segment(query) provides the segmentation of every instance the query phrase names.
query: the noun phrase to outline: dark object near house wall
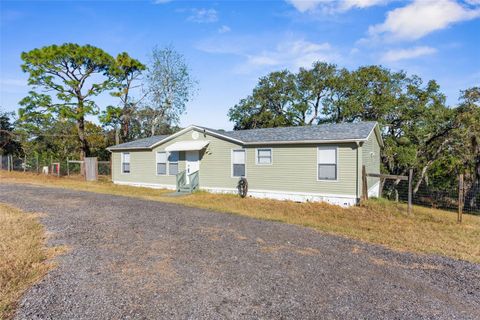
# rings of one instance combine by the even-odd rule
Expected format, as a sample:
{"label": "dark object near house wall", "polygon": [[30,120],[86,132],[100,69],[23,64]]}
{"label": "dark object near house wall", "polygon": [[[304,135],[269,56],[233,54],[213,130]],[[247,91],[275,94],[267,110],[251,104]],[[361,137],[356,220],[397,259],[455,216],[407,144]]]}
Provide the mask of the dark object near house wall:
{"label": "dark object near house wall", "polygon": [[239,181],[237,186],[238,192],[240,196],[240,197],[244,198],[247,196],[248,190],[248,182],[246,178],[242,177]]}

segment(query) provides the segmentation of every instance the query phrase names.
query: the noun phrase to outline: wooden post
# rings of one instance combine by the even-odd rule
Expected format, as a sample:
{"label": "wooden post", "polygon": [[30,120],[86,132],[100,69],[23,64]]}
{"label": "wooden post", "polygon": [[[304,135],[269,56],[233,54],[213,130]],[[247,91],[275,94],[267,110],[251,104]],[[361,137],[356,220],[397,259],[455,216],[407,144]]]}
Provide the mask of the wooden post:
{"label": "wooden post", "polygon": [[368,189],[367,174],[365,165],[363,165],[362,168],[362,200],[364,201],[368,200]]}
{"label": "wooden post", "polygon": [[411,214],[412,212],[412,193],[413,175],[413,169],[410,169],[409,171],[408,184],[408,214]]}
{"label": "wooden post", "polygon": [[11,169],[11,156],[9,155],[7,155],[7,171],[9,171],[10,173]]}
{"label": "wooden post", "polygon": [[3,162],[3,155],[0,154],[0,170],[2,170]]}
{"label": "wooden post", "polygon": [[458,207],[458,211],[457,222],[460,223],[462,222],[462,218],[464,202],[464,176],[465,175],[461,174],[459,176],[459,192]]}
{"label": "wooden post", "polygon": [[26,155],[24,155],[23,171],[24,173],[26,170],[26,164],[27,166],[26,161]]}
{"label": "wooden post", "polygon": [[36,171],[38,175],[39,173],[39,164],[38,153],[36,153]]}
{"label": "wooden post", "polygon": [[69,159],[67,156],[67,176],[69,176]]}

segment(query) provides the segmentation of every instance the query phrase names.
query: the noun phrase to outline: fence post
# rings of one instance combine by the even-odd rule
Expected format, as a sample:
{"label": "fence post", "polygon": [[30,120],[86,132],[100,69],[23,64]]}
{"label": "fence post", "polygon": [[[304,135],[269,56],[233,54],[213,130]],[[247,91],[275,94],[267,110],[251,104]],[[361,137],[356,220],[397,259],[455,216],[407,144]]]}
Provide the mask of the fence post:
{"label": "fence post", "polygon": [[460,223],[462,222],[462,218],[464,202],[464,176],[465,175],[461,174],[459,176],[459,192],[458,207],[458,211],[457,222]]}
{"label": "fence post", "polygon": [[23,171],[24,172],[26,172],[26,168],[27,162],[26,164],[27,160],[26,161],[27,158],[25,154],[24,156]]}
{"label": "fence post", "polygon": [[367,199],[368,201],[368,189],[367,174],[365,165],[363,165],[362,168],[362,200],[366,201]]}
{"label": "fence post", "polygon": [[38,175],[39,173],[39,164],[38,153],[36,153],[36,171]]}
{"label": "fence post", "polygon": [[408,186],[408,214],[411,214],[412,212],[412,192],[413,174],[413,169],[409,169]]}
{"label": "fence post", "polygon": [[10,172],[11,170],[11,155],[7,155],[7,171]]}
{"label": "fence post", "polygon": [[67,176],[69,176],[69,159],[67,156]]}
{"label": "fence post", "polygon": [[0,170],[2,170],[3,162],[3,156],[4,155],[0,154]]}

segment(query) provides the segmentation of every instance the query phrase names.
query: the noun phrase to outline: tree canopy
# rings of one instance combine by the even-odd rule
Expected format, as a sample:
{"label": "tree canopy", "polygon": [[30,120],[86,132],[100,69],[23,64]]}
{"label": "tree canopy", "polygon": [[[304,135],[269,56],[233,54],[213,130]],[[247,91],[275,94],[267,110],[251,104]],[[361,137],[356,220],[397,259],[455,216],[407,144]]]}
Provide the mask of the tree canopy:
{"label": "tree canopy", "polygon": [[115,85],[115,60],[107,53],[101,49],[90,45],[81,45],[70,43],[60,45],[53,45],[31,50],[32,51],[22,53],[21,57],[23,61],[22,70],[29,74],[28,84],[35,88],[19,103],[23,108],[19,109],[20,121],[29,122],[32,118],[51,117],[76,121],[78,138],[81,144],[81,157],[89,155],[90,150],[85,133],[85,116],[98,114],[98,107],[93,98],[103,92],[112,89]]}

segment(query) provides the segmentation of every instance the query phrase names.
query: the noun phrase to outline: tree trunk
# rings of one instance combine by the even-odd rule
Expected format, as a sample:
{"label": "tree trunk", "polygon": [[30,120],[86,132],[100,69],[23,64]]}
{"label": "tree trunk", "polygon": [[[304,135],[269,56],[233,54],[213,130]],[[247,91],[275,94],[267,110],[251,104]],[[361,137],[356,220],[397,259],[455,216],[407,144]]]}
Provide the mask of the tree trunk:
{"label": "tree trunk", "polygon": [[[120,142],[120,128],[118,125],[115,129],[115,143],[117,146]],[[125,141],[124,139],[123,141]]]}
{"label": "tree trunk", "polygon": [[475,167],[475,172],[473,176],[474,181],[465,196],[465,207],[472,209],[476,209],[476,208],[480,207],[480,205],[477,201],[478,198],[480,193],[480,156],[479,156],[476,162]]}
{"label": "tree trunk", "polygon": [[88,142],[85,135],[85,120],[83,116],[81,116],[77,121],[78,137],[81,144],[81,151],[80,155],[81,159],[82,160],[90,155],[90,150]]}

